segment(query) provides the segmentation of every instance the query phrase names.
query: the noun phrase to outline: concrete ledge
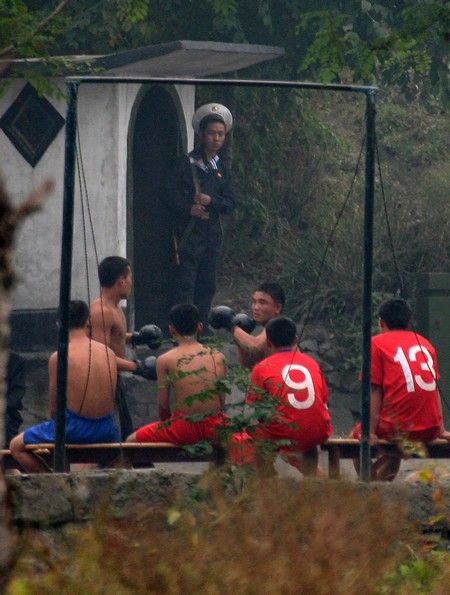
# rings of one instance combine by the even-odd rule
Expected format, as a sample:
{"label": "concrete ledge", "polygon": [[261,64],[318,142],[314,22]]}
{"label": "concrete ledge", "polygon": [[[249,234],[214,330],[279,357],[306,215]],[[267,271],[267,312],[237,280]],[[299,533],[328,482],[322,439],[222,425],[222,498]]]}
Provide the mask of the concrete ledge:
{"label": "concrete ledge", "polygon": [[112,471],[94,471],[66,474],[6,476],[8,491],[12,509],[12,518],[19,525],[28,524],[42,526],[50,526],[58,524],[88,520],[99,510],[107,512],[117,519],[128,515],[136,505],[150,505],[165,502],[175,493],[188,494],[198,481],[198,477],[191,474],[172,473],[144,470],[114,470]]}
{"label": "concrete ledge", "polygon": [[[91,519],[100,509],[115,518],[122,518],[133,513],[133,509],[137,506],[167,503],[176,495],[191,496],[197,488],[201,475],[150,470],[112,470],[108,471],[92,471],[69,474],[6,476],[14,523],[21,525],[30,525],[42,527],[49,527],[71,522],[79,522]],[[450,506],[450,485],[441,486],[442,494],[438,507],[434,500],[435,491],[432,486],[421,484],[389,484],[373,483],[369,485],[360,483],[341,482],[330,480],[315,480],[303,481],[287,479],[295,482],[299,490],[307,486],[319,490],[331,487],[344,497],[349,489],[353,489],[363,497],[374,491],[380,494],[384,501],[393,505],[403,504],[407,507],[408,516],[425,530],[444,532],[449,532]]]}

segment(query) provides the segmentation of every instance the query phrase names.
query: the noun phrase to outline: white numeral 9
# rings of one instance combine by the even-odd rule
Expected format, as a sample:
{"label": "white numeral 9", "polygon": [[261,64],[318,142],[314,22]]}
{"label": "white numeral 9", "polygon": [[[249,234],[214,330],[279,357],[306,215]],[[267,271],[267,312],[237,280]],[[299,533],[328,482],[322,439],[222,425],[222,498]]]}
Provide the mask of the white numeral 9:
{"label": "white numeral 9", "polygon": [[[282,377],[285,384],[290,388],[296,391],[307,390],[307,398],[300,402],[296,397],[294,393],[288,393],[288,401],[295,409],[306,409],[311,407],[315,400],[315,390],[311,374],[307,368],[298,364],[291,364],[284,367],[282,371]],[[301,382],[296,382],[290,377],[290,373],[295,370],[300,371],[304,376],[304,380]]]}

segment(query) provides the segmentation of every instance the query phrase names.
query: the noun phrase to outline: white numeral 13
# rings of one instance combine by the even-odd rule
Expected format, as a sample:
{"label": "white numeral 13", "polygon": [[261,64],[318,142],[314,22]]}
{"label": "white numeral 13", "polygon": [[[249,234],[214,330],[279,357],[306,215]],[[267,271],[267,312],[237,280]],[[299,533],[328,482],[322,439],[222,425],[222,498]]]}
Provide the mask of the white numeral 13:
{"label": "white numeral 13", "polygon": [[[414,380],[420,388],[426,391],[434,391],[436,387],[435,377],[436,379],[436,373],[434,369],[432,357],[427,348],[419,345],[414,345],[409,349],[407,358],[403,349],[399,346],[398,348],[393,361],[400,363],[406,382],[407,392],[414,392]],[[427,362],[421,362],[420,365],[421,370],[431,372],[433,379],[431,382],[426,382],[420,374],[413,375],[409,362],[417,362],[417,354],[422,352],[426,358]]]}

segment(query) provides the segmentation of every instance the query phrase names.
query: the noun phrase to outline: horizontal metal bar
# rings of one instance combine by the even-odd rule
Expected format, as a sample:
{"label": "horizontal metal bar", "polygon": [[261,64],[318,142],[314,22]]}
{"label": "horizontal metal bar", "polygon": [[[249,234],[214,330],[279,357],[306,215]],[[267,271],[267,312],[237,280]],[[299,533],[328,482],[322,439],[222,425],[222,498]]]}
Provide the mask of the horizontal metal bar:
{"label": "horizontal metal bar", "polygon": [[292,88],[300,88],[330,91],[335,91],[367,93],[376,93],[379,89],[374,86],[330,84],[296,81],[278,80],[236,79],[194,78],[172,77],[130,76],[112,76],[76,76],[66,77],[66,82],[70,82],[83,84],[122,83],[130,84],[135,83],[141,84],[146,83],[174,84],[185,85],[237,86]]}

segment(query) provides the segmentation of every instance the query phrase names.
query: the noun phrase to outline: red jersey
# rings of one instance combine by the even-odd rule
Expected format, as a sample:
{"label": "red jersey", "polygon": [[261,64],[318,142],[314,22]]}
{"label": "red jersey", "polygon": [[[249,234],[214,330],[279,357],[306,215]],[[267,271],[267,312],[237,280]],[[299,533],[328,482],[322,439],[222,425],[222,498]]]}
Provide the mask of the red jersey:
{"label": "red jersey", "polygon": [[441,416],[439,410],[439,400],[436,380],[439,376],[435,349],[427,339],[411,331],[401,330],[391,330],[372,337],[371,376],[371,383],[382,387],[383,399],[380,413],[379,428],[388,429],[394,432],[419,431],[439,426],[441,422]]}
{"label": "red jersey", "polygon": [[327,406],[328,398],[328,390],[324,376],[317,362],[310,357],[298,351],[279,351],[266,358],[254,367],[251,376],[251,385],[246,401],[251,404],[260,399],[264,399],[264,392],[275,399],[273,419],[261,425],[273,438],[285,438],[300,442],[305,450],[323,442],[331,435],[332,431],[331,421]]}

